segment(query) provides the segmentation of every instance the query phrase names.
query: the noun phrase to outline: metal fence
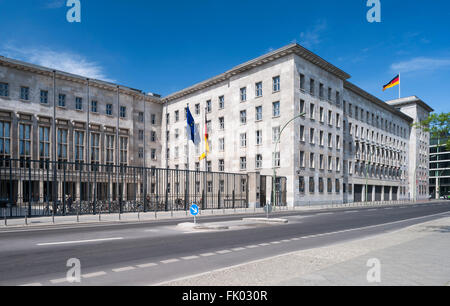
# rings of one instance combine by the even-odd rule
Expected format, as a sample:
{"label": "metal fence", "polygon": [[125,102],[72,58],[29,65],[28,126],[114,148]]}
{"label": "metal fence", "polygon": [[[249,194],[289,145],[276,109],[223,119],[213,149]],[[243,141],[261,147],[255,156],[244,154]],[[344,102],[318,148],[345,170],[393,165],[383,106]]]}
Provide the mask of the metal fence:
{"label": "metal fence", "polygon": [[20,159],[0,159],[0,209],[0,216],[15,217],[27,217],[61,215],[73,215],[111,213],[188,210],[191,203],[196,203],[203,209],[244,208],[248,206],[248,178],[246,174],[181,170],[95,164],[76,163],[63,161],[55,162],[44,160],[39,161]]}

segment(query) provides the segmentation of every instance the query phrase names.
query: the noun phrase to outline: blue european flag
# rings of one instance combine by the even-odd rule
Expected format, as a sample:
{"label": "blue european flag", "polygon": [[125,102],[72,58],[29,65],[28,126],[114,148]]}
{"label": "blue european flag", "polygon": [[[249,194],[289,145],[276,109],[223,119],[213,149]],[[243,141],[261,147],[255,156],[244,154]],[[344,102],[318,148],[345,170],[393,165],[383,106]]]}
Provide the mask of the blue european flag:
{"label": "blue european flag", "polygon": [[196,125],[193,117],[189,109],[189,107],[186,108],[187,120],[187,128],[189,139],[192,140],[195,145],[197,145],[200,141],[200,136],[196,134],[198,134],[198,130],[196,127]]}

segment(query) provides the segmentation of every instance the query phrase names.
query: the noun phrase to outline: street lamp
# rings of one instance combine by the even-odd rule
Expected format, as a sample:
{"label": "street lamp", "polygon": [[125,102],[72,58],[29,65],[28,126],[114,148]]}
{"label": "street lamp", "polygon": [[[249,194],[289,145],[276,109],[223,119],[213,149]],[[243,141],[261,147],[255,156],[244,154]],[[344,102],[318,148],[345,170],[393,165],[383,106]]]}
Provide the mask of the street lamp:
{"label": "street lamp", "polygon": [[[272,206],[276,207],[276,169],[275,158],[278,144],[279,144],[282,133],[287,126],[296,119],[300,117],[307,115],[305,114],[307,113],[303,112],[290,120],[285,124],[278,135],[277,140],[275,143],[273,155],[273,169],[272,190]],[[269,214],[269,209],[267,207],[266,211],[267,215],[267,219]]]}

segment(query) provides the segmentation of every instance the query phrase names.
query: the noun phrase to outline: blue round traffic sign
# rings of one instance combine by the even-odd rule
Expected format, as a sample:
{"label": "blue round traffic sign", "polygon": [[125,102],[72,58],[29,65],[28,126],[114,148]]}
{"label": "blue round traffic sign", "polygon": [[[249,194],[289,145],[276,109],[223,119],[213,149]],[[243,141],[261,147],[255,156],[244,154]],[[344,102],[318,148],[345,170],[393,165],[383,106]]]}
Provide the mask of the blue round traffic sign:
{"label": "blue round traffic sign", "polygon": [[190,208],[190,211],[191,215],[196,216],[199,214],[199,208],[196,204],[192,204]]}

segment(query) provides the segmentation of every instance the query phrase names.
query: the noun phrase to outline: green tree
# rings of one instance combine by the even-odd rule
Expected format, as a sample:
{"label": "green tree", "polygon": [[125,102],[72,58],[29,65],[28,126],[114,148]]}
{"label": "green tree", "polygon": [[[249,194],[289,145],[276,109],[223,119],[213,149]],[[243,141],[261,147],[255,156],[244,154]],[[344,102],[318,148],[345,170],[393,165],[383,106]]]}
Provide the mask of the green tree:
{"label": "green tree", "polygon": [[413,124],[413,127],[422,129],[426,132],[430,132],[430,139],[440,139],[442,144],[445,144],[448,150],[450,150],[450,112],[448,113],[441,113],[439,114],[435,113],[431,114],[428,118],[420,122]]}

